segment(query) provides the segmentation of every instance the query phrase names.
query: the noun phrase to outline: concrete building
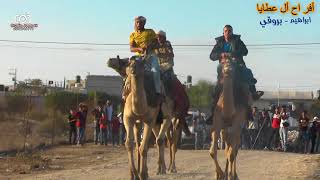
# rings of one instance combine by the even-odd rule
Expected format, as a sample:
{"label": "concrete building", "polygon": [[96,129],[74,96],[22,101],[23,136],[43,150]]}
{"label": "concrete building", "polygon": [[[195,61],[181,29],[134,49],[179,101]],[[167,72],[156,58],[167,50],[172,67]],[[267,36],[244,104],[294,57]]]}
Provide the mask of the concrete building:
{"label": "concrete building", "polygon": [[264,95],[259,100],[254,103],[254,106],[258,107],[260,109],[266,108],[270,106],[271,105],[293,105],[298,108],[308,109],[310,108],[312,103],[315,101],[313,92],[311,91],[265,91]]}
{"label": "concrete building", "polygon": [[112,76],[94,75],[89,75],[86,77],[86,81],[85,88],[87,91],[87,92],[98,91],[107,93],[107,94],[116,96],[121,97],[121,91],[123,82],[122,77],[118,76]]}

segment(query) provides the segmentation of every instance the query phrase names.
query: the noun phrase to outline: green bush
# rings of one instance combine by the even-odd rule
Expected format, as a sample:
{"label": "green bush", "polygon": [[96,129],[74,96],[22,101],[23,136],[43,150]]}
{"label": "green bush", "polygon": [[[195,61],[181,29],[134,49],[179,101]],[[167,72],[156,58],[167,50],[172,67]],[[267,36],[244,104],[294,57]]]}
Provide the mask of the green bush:
{"label": "green bush", "polygon": [[205,108],[210,106],[212,101],[212,97],[211,93],[213,92],[213,87],[214,87],[212,83],[208,81],[204,80],[199,80],[198,83],[190,87],[187,91],[187,92],[190,102],[191,107],[201,108]]}

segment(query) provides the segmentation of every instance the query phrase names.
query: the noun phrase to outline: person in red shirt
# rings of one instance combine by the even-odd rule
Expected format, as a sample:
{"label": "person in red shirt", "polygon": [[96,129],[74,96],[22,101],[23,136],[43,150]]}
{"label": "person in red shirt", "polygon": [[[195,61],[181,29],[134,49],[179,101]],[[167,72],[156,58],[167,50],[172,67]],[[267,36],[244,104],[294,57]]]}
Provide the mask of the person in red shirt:
{"label": "person in red shirt", "polygon": [[275,148],[279,147],[280,137],[279,133],[280,123],[280,111],[278,106],[276,109],[275,107],[275,112],[273,113],[272,118],[271,124],[272,130],[269,140],[268,146],[266,148],[270,149],[272,144],[274,148]]}
{"label": "person in red shirt", "polygon": [[100,126],[100,144],[103,145],[107,145],[107,118],[105,113],[100,109],[101,117],[99,122]]}
{"label": "person in red shirt", "polygon": [[84,109],[80,106],[78,111],[75,116],[77,120],[76,122],[77,130],[77,145],[83,145],[84,139],[84,130],[85,122],[84,111],[83,111]]}
{"label": "person in red shirt", "polygon": [[120,124],[119,120],[117,116],[113,115],[113,118],[111,123],[112,127],[112,139],[113,147],[116,143],[119,147],[119,132]]}

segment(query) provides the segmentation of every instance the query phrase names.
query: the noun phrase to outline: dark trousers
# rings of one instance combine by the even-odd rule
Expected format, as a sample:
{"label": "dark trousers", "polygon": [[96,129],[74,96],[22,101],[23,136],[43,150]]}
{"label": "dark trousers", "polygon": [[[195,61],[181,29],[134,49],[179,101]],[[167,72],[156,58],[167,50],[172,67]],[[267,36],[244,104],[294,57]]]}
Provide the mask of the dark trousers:
{"label": "dark trousers", "polygon": [[100,144],[103,145],[107,145],[107,128],[100,128]]}
{"label": "dark trousers", "polygon": [[268,148],[277,147],[278,147],[280,138],[279,132],[279,128],[272,128],[272,129],[269,140],[268,144]]}
{"label": "dark trousers", "polygon": [[316,135],[312,135],[311,138],[311,146],[310,153],[314,153],[315,145],[317,136]]}
{"label": "dark trousers", "polygon": [[253,145],[257,135],[258,130],[256,129],[247,129],[248,134],[249,148],[253,148]]}
{"label": "dark trousers", "polygon": [[107,133],[106,131],[107,135],[106,143],[107,145],[109,141],[111,144],[111,142],[113,138],[112,137],[112,127],[111,122],[107,120],[107,130],[106,128]]}
{"label": "dark trousers", "polygon": [[100,126],[98,123],[96,126],[95,124],[94,137],[94,143],[97,144],[98,144],[98,143],[100,139],[99,135],[100,137]]}
{"label": "dark trousers", "polygon": [[119,145],[119,132],[112,132],[112,141],[113,147],[115,144]]}
{"label": "dark trousers", "polygon": [[126,132],[125,128],[123,124],[120,124],[120,135],[119,136],[121,145],[122,144],[124,144],[125,140],[125,136]]}
{"label": "dark trousers", "polygon": [[70,125],[69,134],[69,144],[76,144],[77,136],[77,129],[75,125],[76,124],[72,124]]}

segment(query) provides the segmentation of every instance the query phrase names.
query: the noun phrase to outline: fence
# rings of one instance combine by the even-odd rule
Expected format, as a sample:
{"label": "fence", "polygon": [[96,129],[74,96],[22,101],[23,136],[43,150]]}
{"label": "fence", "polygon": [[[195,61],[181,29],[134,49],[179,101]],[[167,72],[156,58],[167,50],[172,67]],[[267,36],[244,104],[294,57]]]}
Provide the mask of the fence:
{"label": "fence", "polygon": [[45,96],[36,96],[31,94],[19,94],[15,93],[0,97],[0,153],[13,150],[25,151],[31,149],[41,146],[54,145],[64,143],[68,143],[68,134],[69,126],[67,118],[67,113],[71,107],[75,108],[79,102],[85,102],[88,106],[88,113],[86,122],[87,126],[85,136],[87,141],[93,140],[93,129],[91,125],[93,122],[93,116],[90,112],[95,106],[99,100],[104,101],[108,98],[115,102],[114,107],[119,104],[119,100],[117,98],[108,96],[103,97],[95,92],[92,96],[76,94],[68,92],[58,92]]}

